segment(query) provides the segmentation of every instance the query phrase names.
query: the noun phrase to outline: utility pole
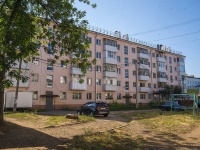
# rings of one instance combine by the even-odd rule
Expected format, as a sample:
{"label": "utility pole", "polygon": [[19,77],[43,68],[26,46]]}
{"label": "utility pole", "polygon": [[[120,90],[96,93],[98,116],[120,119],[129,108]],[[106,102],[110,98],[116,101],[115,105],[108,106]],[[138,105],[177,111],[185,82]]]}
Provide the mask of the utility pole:
{"label": "utility pole", "polygon": [[22,62],[22,58],[20,58],[18,71],[17,74],[17,78],[16,89],[14,103],[13,112],[16,112],[17,106],[18,93],[19,89],[19,80],[20,82],[19,77],[21,70]]}

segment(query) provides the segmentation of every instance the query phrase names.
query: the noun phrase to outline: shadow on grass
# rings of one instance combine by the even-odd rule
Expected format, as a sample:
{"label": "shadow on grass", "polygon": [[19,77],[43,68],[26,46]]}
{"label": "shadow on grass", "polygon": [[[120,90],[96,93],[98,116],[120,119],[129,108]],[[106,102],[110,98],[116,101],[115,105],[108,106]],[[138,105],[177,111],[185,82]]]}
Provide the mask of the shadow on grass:
{"label": "shadow on grass", "polygon": [[21,148],[26,149],[65,149],[66,147],[65,148],[59,145],[62,145],[64,141],[60,139],[56,138],[44,133],[31,128],[29,128],[17,125],[10,122],[5,122],[5,127],[0,127],[0,149],[10,149],[14,148],[19,149]]}

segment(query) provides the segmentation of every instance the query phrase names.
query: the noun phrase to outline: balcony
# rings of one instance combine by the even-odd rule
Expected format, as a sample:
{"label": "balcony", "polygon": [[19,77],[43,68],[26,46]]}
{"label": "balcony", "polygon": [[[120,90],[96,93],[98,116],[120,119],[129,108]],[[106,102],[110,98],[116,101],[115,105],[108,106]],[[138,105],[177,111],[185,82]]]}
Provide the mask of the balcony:
{"label": "balcony", "polygon": [[165,58],[163,57],[157,57],[157,61],[162,62],[166,62]]}
{"label": "balcony", "polygon": [[104,45],[104,50],[107,51],[117,52],[117,47],[108,45]]}
{"label": "balcony", "polygon": [[149,65],[147,64],[139,64],[138,68],[141,69],[149,69]]}
{"label": "balcony", "polygon": [[118,75],[117,72],[104,71],[104,77],[106,77],[117,78]]}
{"label": "balcony", "polygon": [[83,83],[81,84],[78,82],[70,82],[70,90],[87,90],[87,83]]}
{"label": "balcony", "polygon": [[178,62],[178,66],[185,66],[185,63],[183,62]]}
{"label": "balcony", "polygon": [[138,80],[147,81],[149,80],[149,76],[143,75],[138,75]]}
{"label": "balcony", "polygon": [[104,63],[113,64],[117,64],[117,60],[114,58],[104,57]]}
{"label": "balcony", "polygon": [[103,85],[104,91],[116,91],[117,89],[117,85],[113,85],[105,84]]}
{"label": "balcony", "polygon": [[166,68],[164,67],[157,67],[159,73],[160,72],[166,72]]}
{"label": "balcony", "polygon": [[159,77],[157,78],[158,82],[167,82],[167,79],[162,77]]}
{"label": "balcony", "polygon": [[71,74],[83,75],[83,73],[82,73],[80,68],[72,68],[71,70]]}
{"label": "balcony", "polygon": [[139,87],[139,92],[147,93],[151,90],[150,89],[149,87]]}
{"label": "balcony", "polygon": [[148,54],[142,53],[138,53],[138,57],[148,59],[149,58]]}

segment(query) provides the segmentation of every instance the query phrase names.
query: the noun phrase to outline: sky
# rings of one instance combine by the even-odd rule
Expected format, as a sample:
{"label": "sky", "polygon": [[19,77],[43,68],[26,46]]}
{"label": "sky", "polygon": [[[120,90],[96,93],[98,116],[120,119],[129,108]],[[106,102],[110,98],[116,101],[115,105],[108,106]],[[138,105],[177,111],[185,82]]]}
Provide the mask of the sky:
{"label": "sky", "polygon": [[171,48],[173,50],[180,51],[186,57],[185,62],[186,73],[189,75],[193,75],[196,77],[200,77],[200,11],[200,0],[90,0],[91,3],[96,3],[98,7],[94,8],[78,3],[76,3],[76,7],[81,10],[85,10],[87,14],[85,18],[89,23],[89,25],[104,29],[112,32],[116,31],[120,31],[122,35],[129,34],[129,37],[135,38],[141,40],[154,44],[161,44]]}

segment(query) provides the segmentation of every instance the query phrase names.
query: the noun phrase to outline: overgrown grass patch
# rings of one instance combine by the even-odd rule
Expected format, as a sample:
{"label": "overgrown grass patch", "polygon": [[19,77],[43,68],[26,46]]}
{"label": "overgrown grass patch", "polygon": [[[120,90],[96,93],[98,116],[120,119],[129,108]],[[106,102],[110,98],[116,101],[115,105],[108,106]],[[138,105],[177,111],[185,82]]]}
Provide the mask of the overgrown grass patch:
{"label": "overgrown grass patch", "polygon": [[140,137],[136,137],[134,138],[130,136],[125,134],[121,134],[120,132],[110,131],[109,132],[105,132],[100,134],[96,134],[88,135],[87,134],[83,136],[76,137],[72,140],[70,141],[69,149],[71,148],[74,150],[86,150],[84,149],[91,150],[100,150],[105,149],[114,150],[118,149],[123,150],[130,150],[134,149],[141,148],[145,145],[145,141],[144,139]]}
{"label": "overgrown grass patch", "polygon": [[5,112],[4,114],[5,118],[12,118],[19,121],[26,122],[30,123],[34,125],[35,124],[40,124],[41,128],[43,126],[52,126],[59,125],[65,123],[74,123],[78,122],[82,123],[85,122],[94,121],[95,119],[94,117],[86,116],[79,116],[79,119],[67,119],[66,116],[48,116],[38,115],[34,113],[30,112],[16,113],[9,112]]}
{"label": "overgrown grass patch", "polygon": [[194,128],[199,124],[200,124],[200,116],[194,116],[192,113],[192,111],[188,111],[176,112],[178,111],[168,112],[153,111],[151,112],[147,112],[135,113],[131,115],[133,118],[143,123],[148,127],[154,130],[154,131],[172,133],[185,133],[192,130]]}

